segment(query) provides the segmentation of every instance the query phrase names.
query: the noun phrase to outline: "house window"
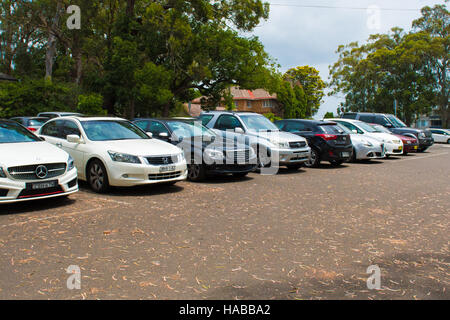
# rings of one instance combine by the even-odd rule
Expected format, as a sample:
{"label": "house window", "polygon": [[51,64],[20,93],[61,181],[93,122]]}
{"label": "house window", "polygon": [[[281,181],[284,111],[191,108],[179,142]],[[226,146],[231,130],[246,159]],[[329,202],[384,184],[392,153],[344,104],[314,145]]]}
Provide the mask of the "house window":
{"label": "house window", "polygon": [[263,103],[264,108],[272,108],[273,106],[272,100],[264,100]]}
{"label": "house window", "polygon": [[252,107],[252,101],[247,101],[247,108],[251,109]]}
{"label": "house window", "polygon": [[234,101],[234,105],[237,110],[238,107],[238,101]]}

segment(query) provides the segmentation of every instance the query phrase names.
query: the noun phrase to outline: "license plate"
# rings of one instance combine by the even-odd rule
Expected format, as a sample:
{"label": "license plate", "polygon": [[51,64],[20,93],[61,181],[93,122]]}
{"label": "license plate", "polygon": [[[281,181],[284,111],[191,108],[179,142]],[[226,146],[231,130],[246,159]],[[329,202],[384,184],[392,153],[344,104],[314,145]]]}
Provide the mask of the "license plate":
{"label": "license plate", "polygon": [[401,146],[397,149],[400,151],[404,150],[403,149],[403,147]]}
{"label": "license plate", "polygon": [[297,160],[302,159],[306,157],[307,157],[308,154],[306,153],[302,154],[296,154],[295,157],[291,158],[291,160]]}
{"label": "license plate", "polygon": [[167,172],[171,172],[176,170],[176,166],[164,166],[160,167],[159,171],[162,173]]}
{"label": "license plate", "polygon": [[418,148],[418,146],[414,146],[414,149],[417,150]]}
{"label": "license plate", "polygon": [[350,157],[350,153],[348,152],[342,152],[341,156],[342,154],[342,157]]}
{"label": "license plate", "polygon": [[57,182],[55,181],[48,181],[50,182],[35,183],[31,184],[31,189],[34,190],[46,189],[55,187],[57,184]]}

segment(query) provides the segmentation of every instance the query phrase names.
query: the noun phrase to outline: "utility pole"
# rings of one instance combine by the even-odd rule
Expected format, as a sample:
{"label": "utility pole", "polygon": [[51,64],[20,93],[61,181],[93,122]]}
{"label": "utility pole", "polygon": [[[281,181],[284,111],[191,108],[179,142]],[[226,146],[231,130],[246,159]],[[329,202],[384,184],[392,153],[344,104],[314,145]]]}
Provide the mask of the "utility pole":
{"label": "utility pole", "polygon": [[398,100],[394,99],[394,111],[396,118],[397,116],[397,101]]}

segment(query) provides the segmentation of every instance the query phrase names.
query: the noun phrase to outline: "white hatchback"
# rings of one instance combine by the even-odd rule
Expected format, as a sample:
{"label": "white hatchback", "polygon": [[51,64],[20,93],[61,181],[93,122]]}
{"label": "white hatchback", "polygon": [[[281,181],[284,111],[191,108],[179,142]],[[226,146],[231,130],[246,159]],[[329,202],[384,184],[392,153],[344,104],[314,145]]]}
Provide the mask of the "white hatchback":
{"label": "white hatchback", "polygon": [[37,199],[49,198],[68,195],[78,191],[77,175],[72,158],[67,153],[40,139],[24,127],[12,121],[0,121],[0,203],[9,203]]}
{"label": "white hatchback", "polygon": [[100,193],[106,192],[110,186],[131,186],[160,183],[174,184],[178,181],[185,180],[187,176],[187,167],[183,152],[181,149],[169,143],[154,139],[131,122],[118,118],[99,117],[93,118],[70,117],[52,119],[40,128],[39,135],[47,141],[65,150],[73,157],[78,173],[79,179],[87,181],[93,190]]}

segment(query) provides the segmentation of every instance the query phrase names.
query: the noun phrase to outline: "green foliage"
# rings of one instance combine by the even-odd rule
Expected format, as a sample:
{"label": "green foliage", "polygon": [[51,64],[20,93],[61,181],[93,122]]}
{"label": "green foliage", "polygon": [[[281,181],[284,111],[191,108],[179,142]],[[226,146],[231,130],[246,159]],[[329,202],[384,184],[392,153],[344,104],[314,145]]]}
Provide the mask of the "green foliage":
{"label": "green foliage", "polygon": [[448,73],[450,45],[450,40],[448,33],[450,29],[449,14],[445,7],[437,5],[433,8],[425,7],[422,11],[422,17],[413,22],[414,30],[408,33],[399,28],[393,28],[389,34],[382,34],[372,35],[366,44],[351,43],[338,48],[339,60],[330,69],[331,81],[330,85],[333,91],[329,94],[344,93],[346,100],[342,105],[341,111],[361,111],[394,113],[394,101],[397,101],[400,116],[409,124],[420,114],[430,113],[434,106],[438,106],[441,113],[444,124],[448,126],[449,116],[448,104],[449,98]]}
{"label": "green foliage", "polygon": [[288,119],[292,119],[305,118],[307,115],[307,100],[306,95],[302,87],[294,84],[289,81],[286,81],[282,79],[279,79],[278,89],[276,90],[278,102],[281,104],[284,114],[284,118]]}
{"label": "green foliage", "polygon": [[71,84],[49,82],[42,79],[43,80],[24,80],[20,82],[0,82],[0,118],[8,118],[18,116],[35,116],[37,113],[47,111],[76,111],[76,87]]}
{"label": "green foliage", "polygon": [[267,113],[263,115],[270,120],[272,122],[274,122],[278,120],[282,120],[282,118],[280,117],[275,116],[275,114],[271,113]]}
{"label": "green foliage", "polygon": [[336,118],[336,117],[333,112],[328,112],[324,115],[324,119]]}
{"label": "green foliage", "polygon": [[313,67],[307,66],[301,66],[299,67],[290,69],[283,75],[284,80],[288,81],[297,87],[301,87],[304,92],[305,96],[306,104],[306,116],[310,117],[316,114],[320,107],[323,98],[325,94],[324,91],[326,87],[325,82],[321,78],[318,70]]}
{"label": "green foliage", "polygon": [[83,95],[79,95],[78,98],[77,111],[86,115],[94,115],[99,116],[106,115],[106,110],[103,109],[103,96],[99,94],[93,93],[91,94]]}

